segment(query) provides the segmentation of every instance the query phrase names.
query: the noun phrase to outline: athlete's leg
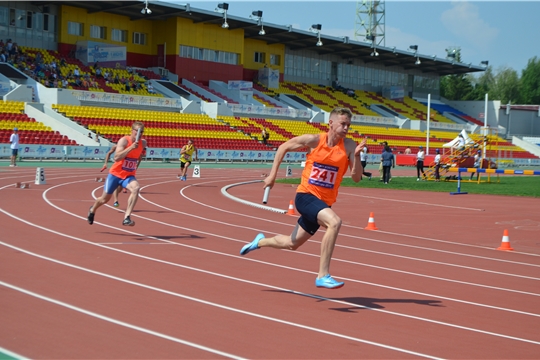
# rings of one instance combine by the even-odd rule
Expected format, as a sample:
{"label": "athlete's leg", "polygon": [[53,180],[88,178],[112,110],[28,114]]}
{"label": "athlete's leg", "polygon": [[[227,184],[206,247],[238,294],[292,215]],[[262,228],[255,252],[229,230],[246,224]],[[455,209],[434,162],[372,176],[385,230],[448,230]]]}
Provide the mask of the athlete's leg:
{"label": "athlete's leg", "polygon": [[130,197],[129,195],[127,207],[124,218],[126,218],[130,216],[138,199],[139,194],[140,186],[137,180],[133,177],[133,178],[126,187],[130,192]]}
{"label": "athlete's leg", "polygon": [[180,176],[185,177],[186,175],[187,170],[191,163],[190,161],[186,161],[184,166],[182,170],[182,175]]}
{"label": "athlete's leg", "polygon": [[342,222],[341,218],[330,208],[327,208],[320,211],[317,218],[320,225],[325,227],[326,231],[323,237],[321,245],[321,252],[319,272],[318,277],[321,278],[329,274],[330,262],[338,235]]}

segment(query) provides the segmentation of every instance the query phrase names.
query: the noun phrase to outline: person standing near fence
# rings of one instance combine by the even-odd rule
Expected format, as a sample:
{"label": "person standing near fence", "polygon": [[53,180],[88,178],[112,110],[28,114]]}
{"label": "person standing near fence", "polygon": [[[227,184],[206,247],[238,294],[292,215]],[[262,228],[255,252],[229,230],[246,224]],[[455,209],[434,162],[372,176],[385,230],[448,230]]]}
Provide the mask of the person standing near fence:
{"label": "person standing near fence", "polygon": [[416,156],[417,179],[417,181],[420,181],[420,174],[422,174],[423,178],[423,180],[426,180],[426,175],[424,171],[424,163],[425,153],[423,149],[423,146],[419,146],[419,148],[418,152]]}
{"label": "person standing near fence", "polygon": [[440,150],[438,149],[436,149],[436,155],[434,160],[435,164],[435,180],[436,182],[440,182],[440,165],[441,159]]}
{"label": "person standing near fence", "polygon": [[395,158],[390,147],[386,145],[382,154],[381,155],[381,162],[383,166],[383,180],[384,184],[388,184],[390,177],[390,171],[391,167],[395,167]]}
{"label": "person standing near fence", "polygon": [[363,176],[367,176],[370,181],[372,177],[372,173],[368,172],[365,171],[367,165],[368,155],[368,148],[366,147],[364,147],[361,152],[360,154],[360,158],[363,169],[363,173],[362,174]]}
{"label": "person standing near fence", "polygon": [[13,130],[13,132],[10,136],[10,141],[11,155],[10,159],[11,161],[9,166],[11,167],[15,167],[17,166],[16,161],[18,155],[19,143],[19,138],[18,129],[16,126]]}
{"label": "person standing near fence", "polygon": [[[482,161],[481,150],[477,150],[476,154],[474,156],[474,162],[473,167],[477,169],[476,176],[477,174],[477,181],[479,178],[479,174],[478,170],[479,168],[480,170]],[[475,173],[471,173],[470,180],[473,180],[474,174]]]}

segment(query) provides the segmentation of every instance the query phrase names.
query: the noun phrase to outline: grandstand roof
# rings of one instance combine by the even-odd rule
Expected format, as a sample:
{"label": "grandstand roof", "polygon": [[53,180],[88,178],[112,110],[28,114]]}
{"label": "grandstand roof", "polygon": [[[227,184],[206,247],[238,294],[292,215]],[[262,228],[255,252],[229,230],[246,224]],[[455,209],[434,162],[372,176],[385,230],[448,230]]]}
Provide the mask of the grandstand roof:
{"label": "grandstand roof", "polygon": [[[434,56],[417,55],[422,64],[416,65],[417,56],[410,51],[384,47],[377,47],[378,56],[369,56],[373,51],[371,43],[355,41],[345,37],[336,37],[321,35],[323,46],[316,46],[316,33],[295,29],[286,25],[278,25],[264,22],[265,35],[259,35],[260,26],[256,20],[234,16],[227,15],[228,30],[243,29],[245,38],[252,38],[265,41],[269,44],[284,44],[289,50],[311,50],[321,55],[332,54],[340,56],[346,61],[353,61],[357,58],[365,63],[376,62],[385,66],[398,66],[408,70],[417,69],[425,73],[433,73],[441,76],[484,71],[485,67],[468,64],[458,63],[442,58],[438,58]],[[149,3],[152,14],[143,14],[144,1],[31,1],[35,5],[43,6],[49,4],[73,6],[86,9],[90,13],[105,12],[129,17],[133,21],[142,20],[165,20],[171,17],[178,17],[190,19],[195,23],[215,24],[220,25],[223,21],[222,13],[193,8],[188,4],[183,5],[154,1]]]}

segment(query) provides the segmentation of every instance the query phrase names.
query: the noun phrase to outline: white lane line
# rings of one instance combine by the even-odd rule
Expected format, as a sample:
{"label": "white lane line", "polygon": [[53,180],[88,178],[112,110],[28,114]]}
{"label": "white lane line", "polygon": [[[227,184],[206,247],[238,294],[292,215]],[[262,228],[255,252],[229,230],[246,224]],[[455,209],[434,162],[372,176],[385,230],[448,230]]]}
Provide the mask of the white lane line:
{"label": "white lane line", "polygon": [[[184,268],[195,271],[211,274],[215,276],[230,278],[224,275],[175,263],[168,262],[158,259],[148,257],[122,250],[111,248],[58,232],[27,221],[19,218],[1,209],[0,210],[10,216],[28,224],[59,235],[63,236],[95,246],[97,246],[148,260]],[[454,301],[461,303],[482,307],[537,317],[540,315],[517,310],[504,308],[462,300],[449,298],[425,293],[397,288],[368,282],[355,279],[343,278],[349,281],[394,290],[445,300]],[[403,317],[416,319],[422,321],[431,322],[447,326],[470,330],[472,331],[483,332],[483,330],[463,327],[459,325],[432,320],[384,310],[365,307],[372,310]],[[316,274],[315,272],[291,267],[247,258],[242,258],[246,260],[275,267],[311,274]],[[182,244],[177,244],[180,246],[229,257],[239,258],[240,257],[211,250],[204,249],[193,246]],[[103,226],[134,235],[170,242],[169,241],[150,236],[146,236],[105,224]],[[241,279],[235,278],[235,280],[265,287],[273,287],[265,284],[261,284]],[[59,208],[56,205],[48,203],[52,206],[75,217],[79,217]],[[239,240],[216,235],[215,236],[235,241]],[[358,306],[357,304],[342,302],[350,306]],[[496,336],[508,337],[506,335],[496,334]],[[334,300],[325,298],[327,302]],[[319,255],[307,254],[304,255],[315,256]],[[523,339],[528,342],[532,340]],[[282,290],[292,291],[287,289]],[[154,221],[160,223],[164,224],[158,221]],[[178,227],[184,229],[186,228]]]}
{"label": "white lane line", "polygon": [[[484,288],[523,294],[525,295],[540,296],[539,294],[512,289],[496,287],[482,284],[464,282],[452,279],[436,277],[417,273],[408,272],[390,268],[380,267],[363,263],[350,261],[338,258],[334,258],[335,261],[370,267],[383,269],[388,271],[408,274],[410,275],[457,283]],[[170,211],[195,217],[199,219],[205,220],[236,227],[239,227],[252,230],[251,228],[213,220],[208,218],[197,216],[167,208],[157,204],[150,202],[156,206]],[[337,245],[341,247],[359,251],[373,252],[383,255],[401,257],[415,261],[424,261],[442,265],[448,265],[447,263],[443,263],[414,258],[410,258],[402,256],[391,254],[372,251],[350,247],[343,245]],[[156,222],[163,225],[190,231],[194,231],[208,235],[207,233],[162,222],[152,219],[140,216],[139,217],[152,222]],[[296,253],[309,256],[317,256],[312,254],[300,251],[296,251]],[[468,268],[470,269],[480,271],[487,271],[487,270],[475,268]],[[236,239],[214,235],[230,240],[237,241]],[[536,314],[521,312],[525,314],[536,316]],[[375,286],[380,286],[373,283],[365,283]],[[478,305],[477,303],[469,302],[465,303]],[[455,301],[462,301],[464,300],[451,299]],[[508,273],[499,273],[503,275],[508,275]],[[449,266],[457,266],[453,264],[449,264]],[[410,291],[403,289],[399,289],[403,291]],[[536,278],[532,278],[533,280],[537,280]],[[433,297],[437,295],[429,295]],[[448,300],[452,298],[444,298]],[[56,206],[52,204],[50,205],[56,207]],[[351,235],[346,236],[355,237]],[[527,265],[531,264],[523,263]],[[489,307],[489,305],[484,305]]]}
{"label": "white lane line", "polygon": [[[492,258],[464,253],[454,252],[405,244],[391,242],[353,235],[349,235],[344,233],[340,233],[340,237],[342,235],[373,242],[383,243],[388,244],[406,247],[417,248],[424,250],[439,252],[443,252],[462,256],[478,258],[492,261],[524,265],[529,266],[540,267],[540,265],[514,261],[502,259]],[[496,251],[495,249],[482,246],[478,246],[443,240],[405,234],[389,232],[378,230],[377,233],[383,233],[398,236],[428,241],[444,243],[448,244],[478,248],[483,250]],[[185,194],[185,190],[187,190],[192,186],[188,185],[180,190],[180,194],[186,199],[201,206],[207,207],[218,211],[234,215],[260,220],[261,218],[218,208],[198,201],[191,198]],[[168,208],[162,206],[145,199],[144,200],[158,207],[173,211],[189,216],[195,216],[188,213],[184,213]],[[364,231],[364,228],[343,224],[341,228],[347,228]],[[539,254],[526,253],[517,251],[514,251],[513,254],[527,255],[532,256],[540,256]],[[267,220],[265,218],[265,221],[293,227],[296,226],[289,223],[285,223]],[[222,182],[223,180],[206,181],[198,184],[208,184],[218,182]],[[215,221],[212,219],[208,219],[208,221]],[[237,226],[232,224],[228,226]],[[324,231],[324,229],[320,229],[320,231]],[[340,246],[338,243],[336,246]]]}
{"label": "white lane line", "polygon": [[[55,231],[27,221],[0,209],[0,211],[11,217],[29,225],[75,240],[114,251],[149,260],[170,265],[184,268],[221,277],[231,278],[222,274],[215,273],[200,269],[144,256],[115,248],[111,248]],[[539,317],[540,315],[516,310],[477,303],[445,297],[378,284],[347,278],[342,278],[349,281],[409,293],[445,300],[498,310]],[[483,333],[488,333],[495,336],[516,339],[522,339],[519,341],[538,343],[531,340],[511,337],[507,335],[494,333],[472,328],[469,328],[454,324],[441,322],[380,309],[365,307],[361,307],[368,309],[394,315],[443,325]],[[311,274],[317,274],[314,272],[305,270],[266,262],[247,258],[242,258],[245,260],[280,268]],[[143,235],[105,224],[101,225],[110,228],[137,236],[173,243],[173,242],[155,237]],[[205,249],[183,244],[176,244],[180,246],[198,250],[229,257],[240,258],[238,255],[233,255]],[[45,201],[58,210],[66,213],[78,218],[84,218],[69,212],[56,206],[48,201],[44,192],[43,196]],[[168,224],[152,219],[146,219],[154,222],[175,227],[181,229],[207,234],[203,232],[178,226]],[[254,284],[265,287],[276,288],[271,286],[237,278],[233,278],[238,281]],[[214,236],[234,241],[243,241],[214,234]],[[339,302],[349,306],[358,307],[355,303]],[[303,253],[305,255],[318,257],[318,255]],[[334,300],[326,298],[318,297],[327,301],[334,301]],[[67,185],[67,184],[57,185],[57,187]],[[285,291],[292,291],[287,289],[281,289]]]}
{"label": "white lane line", "polygon": [[[25,294],[54,304],[107,322],[144,333],[167,340],[191,347],[217,355],[232,359],[245,359],[239,356],[221,351],[185,340],[174,337],[135,325],[90,311],[49,297],[39,294],[5,282],[0,280],[0,285]],[[83,270],[87,269],[79,268]]]}
{"label": "white lane line", "polygon": [[[162,260],[152,258],[115,249],[110,249],[123,253],[137,257],[196,271],[223,278],[272,289],[319,300],[348,306],[354,308],[371,310],[388,314],[450,327],[462,330],[471,331],[479,333],[533,344],[540,345],[539,341],[521,338],[463,326],[443,322],[411,315],[394,312],[382,309],[374,308],[345,301],[333,299],[261,283],[242,279],[210,271],[195,268]],[[0,241],[0,245],[8,247],[45,260],[101,276],[159,292],[216,307],[272,321],[318,332],[360,342],[407,353],[413,353],[408,350],[370,341],[332,332],[263,315],[242,310],[181,294],[144,284],[138,283],[134,281],[121,278],[108,274],[85,268],[41,255],[33,253],[24,249]],[[85,240],[58,233],[58,234],[84,242]],[[415,353],[415,354],[427,357],[431,356]],[[52,232],[56,231],[48,230]]]}
{"label": "white lane line", "polygon": [[[383,348],[405,353],[432,359],[439,359],[436,357],[416,352],[384,344],[354,337],[301,324],[263,315],[197,298],[129,280],[112,275],[89,269],[44,256],[5,243],[0,240],[1,245],[20,251],[29,255],[61,265],[124,283],[195,302],[233,312],[296,327],[303,329],[337,337]],[[124,326],[125,323],[103,316],[82,309],[39,295],[38,298],[65,306],[92,316]],[[316,298],[320,300],[326,300],[326,298],[321,298],[307,294],[287,289],[269,286],[272,288],[304,296]],[[161,337],[167,336],[159,333],[155,333],[139,327],[128,324],[130,328]],[[1,284],[19,291],[20,288],[5,283],[0,281]],[[237,280],[236,278],[227,276],[220,274],[220,276],[230,279]],[[184,344],[192,346],[191,343],[180,340]],[[31,293],[24,289],[23,293]],[[168,338],[168,340],[172,340],[177,338]],[[201,348],[196,343],[196,347]],[[32,292],[30,295],[34,296]]]}
{"label": "white lane line", "polygon": [[485,211],[484,209],[474,208],[455,206],[446,205],[434,203],[429,203],[414,201],[388,198],[369,196],[350,193],[344,193],[340,192],[340,194],[344,194],[356,197],[360,197],[378,200],[397,202],[429,206],[438,207],[457,209],[463,210],[476,211],[480,212]]}
{"label": "white lane line", "polygon": [[27,360],[29,359],[25,357],[12,351],[6,349],[2,347],[0,347],[0,353],[6,354],[7,355],[15,359],[20,360]]}
{"label": "white lane line", "polygon": [[[214,234],[203,232],[196,230],[178,226],[143,217],[141,218],[167,226],[189,231],[201,233],[205,235],[219,237],[227,240],[238,241],[239,240]],[[487,307],[491,307],[493,306],[465,301],[463,300],[437,296],[437,295],[428,294],[427,296],[437,297],[442,299],[460,302]],[[519,290],[491,287],[483,284],[465,283],[469,285],[493,289],[497,290],[520,293]],[[66,213],[76,217],[83,218],[83,217],[72,214],[50,203],[43,193],[45,201],[49,203],[52,206]],[[368,266],[373,266],[371,265],[349,261],[342,259],[335,259],[336,261]],[[418,294],[426,295],[426,294],[393,287],[387,287],[392,289],[407,292]],[[460,281],[450,279],[440,278],[434,278],[443,281],[456,282]],[[299,251],[296,251],[296,253],[308,256],[315,256],[315,255]],[[374,286],[384,287],[383,285],[365,282],[362,283]],[[134,233],[103,224],[101,225],[109,227],[133,234]],[[382,268],[388,271],[402,272],[398,270],[387,268]],[[506,311],[519,312],[517,310],[500,308]],[[538,296],[533,293],[521,292],[528,295]],[[413,274],[413,275],[425,277],[425,275],[419,274]],[[202,248],[192,247],[196,249],[203,250]],[[155,238],[159,241],[166,241],[161,239]],[[361,281],[349,279],[352,281],[360,282]],[[141,234],[136,234],[139,236],[145,236]],[[201,219],[205,219],[207,218],[197,217]],[[177,244],[174,241],[170,243]],[[64,185],[56,185],[60,187]],[[188,246],[182,244],[180,246]],[[498,308],[497,306],[492,308]],[[532,315],[536,317],[536,314]],[[357,250],[359,249],[351,248]]]}

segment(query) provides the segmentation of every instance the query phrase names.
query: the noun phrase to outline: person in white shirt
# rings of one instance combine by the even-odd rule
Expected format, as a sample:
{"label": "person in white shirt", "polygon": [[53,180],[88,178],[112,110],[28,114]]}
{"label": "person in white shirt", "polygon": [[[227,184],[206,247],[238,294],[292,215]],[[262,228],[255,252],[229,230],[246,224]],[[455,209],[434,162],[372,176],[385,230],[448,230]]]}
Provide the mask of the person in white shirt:
{"label": "person in white shirt", "polygon": [[16,159],[18,154],[19,144],[19,139],[18,128],[14,128],[12,133],[10,137],[10,147],[12,151],[10,167],[13,167],[17,166],[16,163]]}
{"label": "person in white shirt", "polygon": [[435,180],[436,182],[440,182],[440,167],[441,159],[440,150],[438,149],[436,149],[436,155],[434,160],[435,164]]}
{"label": "person in white shirt", "polygon": [[[477,152],[474,156],[474,163],[473,167],[477,169],[477,172],[481,167],[482,161],[482,157],[481,150],[477,150]],[[474,174],[475,173],[471,173],[470,180],[473,180]],[[477,181],[479,178],[479,174],[480,173],[476,172],[477,177]]]}
{"label": "person in white shirt", "polygon": [[459,151],[463,150],[465,147],[465,141],[463,137],[463,135],[459,134],[457,139],[458,141],[456,145],[456,149]]}
{"label": "person in white shirt", "polygon": [[372,177],[372,173],[368,172],[365,171],[367,163],[368,155],[368,148],[366,147],[364,147],[360,153],[360,158],[363,169],[363,173],[362,174],[363,176],[367,176],[370,181]]}
{"label": "person in white shirt", "polygon": [[420,173],[422,173],[424,181],[425,180],[427,179],[426,175],[424,171],[424,163],[425,153],[423,149],[423,146],[419,146],[419,150],[416,156],[417,177],[417,181],[420,181]]}

